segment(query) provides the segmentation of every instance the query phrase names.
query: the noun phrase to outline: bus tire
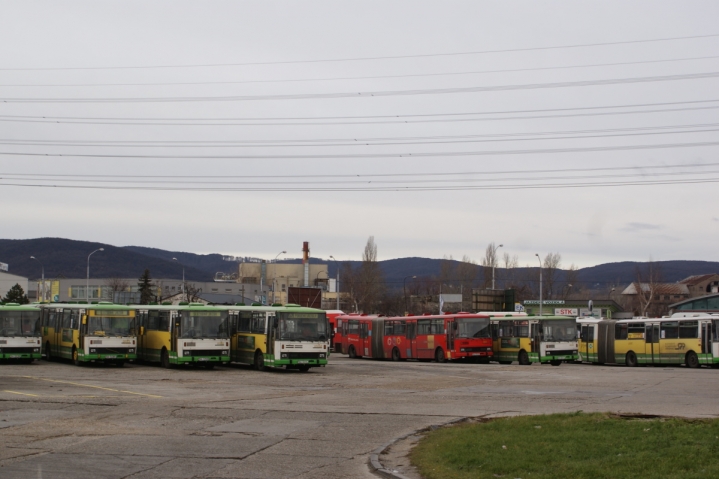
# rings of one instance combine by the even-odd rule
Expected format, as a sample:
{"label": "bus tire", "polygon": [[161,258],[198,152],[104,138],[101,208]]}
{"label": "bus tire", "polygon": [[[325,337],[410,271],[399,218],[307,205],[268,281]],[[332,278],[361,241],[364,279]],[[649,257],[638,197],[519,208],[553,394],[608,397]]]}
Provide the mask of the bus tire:
{"label": "bus tire", "polygon": [[259,350],[255,351],[253,366],[255,370],[259,371],[263,371],[265,367],[264,364],[264,357],[261,351]]}
{"label": "bus tire", "polygon": [[525,350],[521,350],[518,355],[518,363],[521,365],[531,365],[528,354]]}
{"label": "bus tire", "polygon": [[440,346],[435,352],[435,358],[436,362],[441,363],[445,362],[445,357],[443,349]]}
{"label": "bus tire", "polygon": [[695,352],[694,351],[690,351],[686,354],[685,363],[688,368],[697,368],[700,366],[698,358]]}
{"label": "bus tire", "polygon": [[392,351],[391,358],[394,361],[400,361],[401,359],[401,357],[399,349],[395,347]]}
{"label": "bus tire", "polygon": [[51,354],[51,347],[49,342],[47,342],[45,346],[45,358],[47,361],[51,361],[53,360]]}
{"label": "bus tire", "polygon": [[160,364],[161,362],[161,367],[168,369],[170,368],[170,364],[168,351],[164,348],[163,349],[161,353],[161,357]]}
{"label": "bus tire", "polygon": [[78,352],[76,347],[74,346],[73,345],[72,352],[72,360],[74,365],[76,366],[80,366],[81,364],[81,362],[79,360]]}
{"label": "bus tire", "polygon": [[638,362],[636,354],[632,351],[630,351],[626,354],[625,365],[629,367],[636,367],[638,366]]}
{"label": "bus tire", "polygon": [[349,347],[348,356],[353,359],[357,357],[356,351],[353,345]]}
{"label": "bus tire", "polygon": [[561,360],[551,360],[550,363],[553,366],[560,366],[562,362]]}
{"label": "bus tire", "polygon": [[310,370],[310,366],[308,365],[299,365],[298,368],[300,372],[307,372]]}

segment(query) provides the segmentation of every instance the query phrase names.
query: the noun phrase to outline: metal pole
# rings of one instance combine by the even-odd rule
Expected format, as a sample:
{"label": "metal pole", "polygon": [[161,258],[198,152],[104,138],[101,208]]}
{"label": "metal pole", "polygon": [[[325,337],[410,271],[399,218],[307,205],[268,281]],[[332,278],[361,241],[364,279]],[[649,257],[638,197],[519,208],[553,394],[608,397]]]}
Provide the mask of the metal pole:
{"label": "metal pole", "polygon": [[336,308],[339,312],[340,308],[340,291],[339,287],[340,281],[340,276],[339,267],[336,259],[331,255],[328,257],[333,260],[335,262],[336,268]]}
{"label": "metal pole", "polygon": [[104,248],[100,248],[98,249],[93,251],[88,255],[87,262],[87,266],[86,287],[86,301],[89,305],[89,286],[90,264],[90,256],[96,252],[100,251],[104,251]]}
{"label": "metal pole", "polygon": [[503,247],[503,244],[499,245],[493,249],[493,253],[492,274],[492,290],[496,289],[495,288],[495,267],[497,260],[496,256],[496,252],[499,248]]}
{"label": "metal pole", "polygon": [[403,289],[405,301],[405,306],[406,312],[409,312],[408,302],[407,298],[406,289],[406,279],[409,278],[416,278],[416,276],[407,276],[403,278]]}
{"label": "metal pole", "polygon": [[276,301],[276,296],[275,298],[276,292],[275,293],[276,285],[276,265],[279,255],[283,254],[287,254],[286,253],[285,249],[276,255],[276,256],[274,260],[273,273],[273,280],[272,293],[273,291],[272,300],[273,305]]}
{"label": "metal pole", "polygon": [[42,293],[42,297],[41,302],[44,302],[46,294],[45,284],[44,277],[44,266],[38,259],[31,255],[30,259],[34,259],[36,261],[41,264],[41,271]]}
{"label": "metal pole", "polygon": [[543,310],[542,289],[542,264],[541,259],[538,254],[534,254],[536,255],[539,261],[539,274],[540,272],[539,281],[539,311],[540,318],[543,314]]}

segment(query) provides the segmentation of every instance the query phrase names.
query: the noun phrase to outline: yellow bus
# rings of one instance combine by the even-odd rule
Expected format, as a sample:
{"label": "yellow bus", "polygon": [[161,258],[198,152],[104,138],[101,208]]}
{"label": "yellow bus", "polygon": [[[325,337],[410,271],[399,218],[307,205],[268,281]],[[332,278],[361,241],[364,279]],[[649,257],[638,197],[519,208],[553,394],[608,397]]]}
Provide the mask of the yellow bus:
{"label": "yellow bus", "polygon": [[158,362],[165,368],[181,364],[201,364],[210,369],[219,364],[228,363],[230,359],[230,349],[228,329],[228,310],[217,307],[204,305],[199,303],[176,305],[138,305],[133,307],[136,311],[138,326],[138,359],[150,362]]}
{"label": "yellow bus", "polygon": [[39,327],[40,309],[33,305],[21,305],[17,303],[0,304],[0,360],[17,360],[28,363],[41,357],[41,339]]}
{"label": "yellow bus", "polygon": [[683,364],[691,368],[719,363],[719,342],[716,329],[719,325],[719,316],[700,313],[676,313],[670,317],[658,318],[639,318],[623,320],[605,320],[598,323],[596,346],[598,351],[597,362],[602,363],[624,364],[631,367],[654,364]]}
{"label": "yellow bus", "polygon": [[327,363],[329,352],[330,330],[325,311],[290,304],[283,306],[228,306],[230,317],[230,330],[231,362],[250,364],[257,370],[263,370],[266,366],[300,370],[305,373],[312,367],[324,367]]}
{"label": "yellow bus", "polygon": [[578,361],[583,362],[598,363],[598,333],[599,323],[604,319],[591,317],[577,318],[577,330],[579,335],[578,346]]}
{"label": "yellow bus", "polygon": [[121,367],[128,361],[136,359],[137,339],[135,325],[135,312],[131,307],[105,302],[94,304],[78,304],[51,303],[39,305],[42,311],[41,325],[44,353],[47,360],[59,358],[70,359],[77,365],[89,362],[112,363]]}
{"label": "yellow bus", "polygon": [[578,351],[576,319],[572,317],[560,316],[506,316],[500,317],[495,316],[490,319],[493,341],[494,360],[502,364],[510,364],[515,361],[522,365],[528,365],[535,362],[557,366],[563,362],[574,361],[577,357]]}

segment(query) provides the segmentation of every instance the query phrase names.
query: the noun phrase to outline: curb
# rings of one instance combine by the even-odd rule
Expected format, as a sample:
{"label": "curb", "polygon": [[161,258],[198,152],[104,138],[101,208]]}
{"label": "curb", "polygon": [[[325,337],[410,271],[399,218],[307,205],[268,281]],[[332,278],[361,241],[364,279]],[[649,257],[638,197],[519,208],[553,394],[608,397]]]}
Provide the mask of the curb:
{"label": "curb", "polygon": [[381,477],[392,479],[409,479],[399,472],[395,472],[384,467],[378,457],[387,449],[394,444],[413,435],[446,426],[466,421],[472,418],[468,417],[462,417],[434,425],[415,430],[411,432],[395,438],[373,450],[370,454],[368,464],[371,472]]}

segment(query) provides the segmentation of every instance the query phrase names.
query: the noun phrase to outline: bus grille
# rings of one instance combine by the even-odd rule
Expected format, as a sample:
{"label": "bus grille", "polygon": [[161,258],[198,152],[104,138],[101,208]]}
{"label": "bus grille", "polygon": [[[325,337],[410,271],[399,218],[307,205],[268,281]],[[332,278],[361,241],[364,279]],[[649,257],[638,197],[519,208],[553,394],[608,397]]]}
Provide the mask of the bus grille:
{"label": "bus grille", "polygon": [[576,350],[547,350],[546,353],[547,356],[563,356],[572,355],[576,354]]}
{"label": "bus grille", "polygon": [[324,359],[327,355],[324,353],[317,353],[301,352],[293,353],[286,353],[288,359]]}
{"label": "bus grille", "polygon": [[96,349],[98,354],[111,354],[109,355],[118,354],[128,354],[130,349],[135,349],[133,348],[98,348]]}
{"label": "bus grille", "polygon": [[[222,351],[223,350],[217,349],[213,350],[189,350],[191,352],[191,356],[195,357],[198,356],[220,356]],[[188,350],[185,350],[185,354],[188,351]]]}
{"label": "bus grille", "polygon": [[39,351],[39,346],[35,348],[31,347],[9,347],[5,346],[5,347],[0,348],[0,353],[9,354],[21,354],[37,352]]}

